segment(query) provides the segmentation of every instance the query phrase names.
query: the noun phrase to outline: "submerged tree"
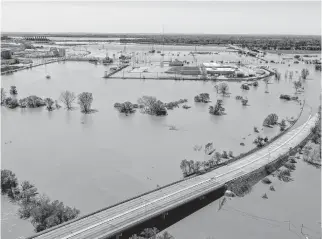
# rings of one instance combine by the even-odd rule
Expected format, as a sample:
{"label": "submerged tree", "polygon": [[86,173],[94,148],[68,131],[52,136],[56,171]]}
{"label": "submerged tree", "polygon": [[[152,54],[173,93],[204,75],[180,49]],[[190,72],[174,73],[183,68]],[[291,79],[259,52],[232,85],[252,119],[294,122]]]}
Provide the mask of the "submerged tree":
{"label": "submerged tree", "polygon": [[197,102],[207,103],[210,102],[210,97],[208,93],[202,93],[194,97],[194,101]]}
{"label": "submerged tree", "polygon": [[301,77],[305,80],[309,74],[309,70],[307,69],[302,69],[301,73]]}
{"label": "submerged tree", "polygon": [[47,110],[50,111],[54,110],[53,104],[54,106],[54,101],[50,98],[45,98],[44,101],[45,101]]}
{"label": "submerged tree", "polygon": [[84,92],[78,95],[78,103],[80,106],[82,114],[83,113],[87,114],[92,112],[91,105],[93,101],[93,98],[92,93],[86,92]]}
{"label": "submerged tree", "polygon": [[74,93],[67,90],[63,92],[62,92],[60,96],[60,101],[65,105],[67,110],[72,110],[73,107],[72,106],[73,102],[75,101],[76,97]]}
{"label": "submerged tree", "polygon": [[247,106],[248,100],[249,99],[242,99],[241,101],[243,106]]}
{"label": "submerged tree", "polygon": [[223,82],[219,84],[218,84],[216,88],[217,89],[217,93],[222,94],[224,96],[226,96],[230,94],[229,91],[229,87],[227,83]]}
{"label": "submerged tree", "polygon": [[303,85],[302,84],[301,80],[297,80],[299,81],[294,81],[293,84],[297,94],[298,91],[299,93],[299,91],[304,89]]}
{"label": "submerged tree", "polygon": [[268,115],[264,121],[263,124],[263,126],[267,126],[269,127],[274,125],[277,124],[278,118],[277,114],[273,113],[269,115]]}
{"label": "submerged tree", "polygon": [[11,86],[10,90],[10,94],[13,95],[17,95],[18,94],[16,86]]}
{"label": "submerged tree", "polygon": [[3,105],[5,101],[6,97],[6,93],[4,89],[5,88],[1,88],[1,105]]}
{"label": "submerged tree", "polygon": [[122,103],[116,103],[115,102],[114,107],[118,109],[120,113],[125,113],[127,115],[135,112],[136,111],[135,108],[136,105],[135,105],[130,102],[126,102]]}
{"label": "submerged tree", "polygon": [[15,174],[11,171],[11,170],[1,169],[1,192],[3,193],[7,193],[18,186],[18,181]]}
{"label": "submerged tree", "polygon": [[209,109],[209,113],[215,115],[223,115],[225,112],[225,108],[221,105],[223,105],[223,101],[221,100],[217,100],[216,104],[214,106],[210,106]]}

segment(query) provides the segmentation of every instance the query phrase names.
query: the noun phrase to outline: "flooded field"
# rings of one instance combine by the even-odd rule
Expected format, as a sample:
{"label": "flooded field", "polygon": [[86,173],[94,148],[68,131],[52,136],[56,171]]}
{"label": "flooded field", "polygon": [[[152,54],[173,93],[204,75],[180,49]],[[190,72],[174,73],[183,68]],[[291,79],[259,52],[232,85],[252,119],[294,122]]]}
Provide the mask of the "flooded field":
{"label": "flooded field", "polygon": [[[216,93],[213,82],[189,81],[169,81],[102,79],[103,73],[110,67],[101,65],[94,65],[87,62],[50,63],[47,67],[52,79],[45,79],[45,67],[38,67],[2,77],[2,86],[8,91],[11,85],[17,86],[19,98],[33,95],[58,99],[62,91],[69,90],[78,94],[85,91],[93,93],[93,108],[99,110],[96,114],[82,115],[78,107],[72,111],[68,111],[63,108],[49,112],[44,108],[36,109],[10,109],[2,107],[2,168],[9,169],[15,173],[20,181],[27,180],[34,184],[40,192],[81,210],[82,215],[135,195],[182,178],[182,173],[179,166],[182,159],[204,160],[204,153],[194,151],[193,146],[212,142],[218,151],[231,151],[237,155],[254,147],[253,141],[257,135],[252,131],[254,126],[258,126],[261,135],[271,137],[279,133],[279,128],[262,128],[262,122],[268,114],[275,113],[281,118],[296,117],[301,109],[299,103],[293,101],[287,102],[279,99],[280,94],[291,94],[295,92],[292,81],[284,78],[285,70],[299,71],[303,68],[308,68],[310,72],[308,79],[304,84],[306,92],[298,97],[306,99],[307,107],[316,112],[319,102],[321,72],[314,71],[313,65],[271,65],[280,71],[282,76],[279,82],[272,79],[268,87],[261,81],[258,88],[252,88],[248,91],[242,91],[239,83],[229,83],[231,97],[222,97]],[[269,194],[269,200],[263,200],[260,196],[267,185],[258,184],[253,193],[241,199],[237,198],[227,203],[228,206],[264,217],[280,215],[277,220],[294,220],[297,225],[302,223],[310,225],[316,230],[316,225],[311,225],[321,210],[317,208],[308,210],[303,213],[303,200],[309,200],[308,206],[319,205],[320,199],[318,193],[310,192],[312,188],[320,189],[317,184],[320,171],[298,162],[298,169],[294,172],[295,182],[276,185],[276,192]],[[180,222],[168,230],[177,238],[187,238],[188,234],[200,239],[209,236],[221,238],[234,238],[238,235],[244,235],[248,238],[295,238],[288,232],[281,232],[279,227],[272,229],[259,223],[253,234],[246,234],[255,223],[247,222],[245,218],[223,210],[217,213],[218,201],[185,219],[184,227]],[[129,116],[122,115],[113,107],[114,103],[129,101],[136,103],[138,98],[144,95],[152,95],[165,102],[186,98],[191,108],[187,110],[180,108],[168,111],[168,115],[164,117],[156,117],[137,112]],[[2,236],[9,239],[33,234],[30,222],[19,220],[15,215],[7,214],[7,221],[17,225],[13,229],[2,222]],[[214,117],[207,112],[210,104],[194,103],[194,96],[201,93],[209,93],[213,103],[222,98],[227,115]],[[202,56],[197,60],[236,60],[236,54],[225,52],[218,55]],[[2,205],[2,217],[15,209],[5,198]],[[243,107],[240,101],[235,100],[236,95],[247,96],[250,106]],[[176,47],[179,52],[194,50],[187,47]],[[302,119],[304,122],[311,110],[306,110]],[[104,55],[104,49],[97,48],[97,53]],[[169,126],[174,126],[179,130],[169,130]]]}

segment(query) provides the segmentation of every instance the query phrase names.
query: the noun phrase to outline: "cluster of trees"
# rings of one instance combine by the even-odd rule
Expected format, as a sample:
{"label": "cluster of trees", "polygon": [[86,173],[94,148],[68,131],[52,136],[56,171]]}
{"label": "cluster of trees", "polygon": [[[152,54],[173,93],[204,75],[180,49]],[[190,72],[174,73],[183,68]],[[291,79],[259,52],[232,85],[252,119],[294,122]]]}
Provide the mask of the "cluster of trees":
{"label": "cluster of trees", "polygon": [[139,98],[138,102],[139,104],[144,106],[142,109],[144,113],[150,114],[151,115],[162,116],[167,115],[167,109],[162,101],[156,99],[156,97],[148,96],[144,96],[140,98]]}
{"label": "cluster of trees", "polygon": [[194,101],[196,102],[205,103],[209,103],[210,101],[210,97],[208,93],[202,93],[194,97]]}
{"label": "cluster of trees", "polygon": [[187,160],[185,159],[181,161],[180,165],[180,169],[181,169],[184,176],[185,177],[190,176],[188,175],[196,174],[208,171],[218,165],[225,159],[230,159],[234,158],[232,150],[231,152],[230,150],[228,154],[227,151],[223,151],[223,153],[218,152],[214,153],[210,159],[206,161],[201,161]]}
{"label": "cluster of trees", "polygon": [[258,136],[257,137],[253,142],[258,148],[263,147],[268,141],[268,137],[262,138],[264,137]]}
{"label": "cluster of trees", "polygon": [[16,176],[11,170],[1,169],[1,193],[8,196],[11,200],[17,203],[20,207],[18,211],[20,218],[25,219],[29,219],[35,228],[36,233],[46,229],[60,224],[67,221],[75,218],[79,215],[80,211],[74,208],[67,207],[61,202],[57,200],[51,202],[49,198],[43,195],[39,195],[37,188],[34,185],[27,181],[23,181],[20,185]]}
{"label": "cluster of trees", "polygon": [[186,99],[180,99],[180,100],[167,103],[165,103],[165,107],[169,110],[171,110],[176,107],[179,108],[179,105],[185,103],[189,101]]}
{"label": "cluster of trees", "polygon": [[225,114],[225,108],[223,106],[223,101],[219,99],[214,106],[209,106],[209,113],[213,115],[220,115],[218,116]]}
{"label": "cluster of trees", "polygon": [[[11,86],[10,91],[9,90],[11,96],[7,97],[6,91],[1,87],[1,104],[7,107],[12,109],[17,107],[26,108],[35,108],[45,106],[48,111],[51,111],[55,109],[59,109],[61,106],[57,103],[59,101],[48,98],[43,99],[37,96],[33,95],[18,100],[17,97],[18,92],[16,86]],[[80,105],[81,112],[86,114],[94,112],[96,110],[91,109],[92,101],[93,103],[93,98],[92,93],[87,92],[83,92],[77,96],[73,92],[67,91],[62,92],[59,99],[65,106],[68,111],[74,109],[73,104],[77,97],[79,107]]]}

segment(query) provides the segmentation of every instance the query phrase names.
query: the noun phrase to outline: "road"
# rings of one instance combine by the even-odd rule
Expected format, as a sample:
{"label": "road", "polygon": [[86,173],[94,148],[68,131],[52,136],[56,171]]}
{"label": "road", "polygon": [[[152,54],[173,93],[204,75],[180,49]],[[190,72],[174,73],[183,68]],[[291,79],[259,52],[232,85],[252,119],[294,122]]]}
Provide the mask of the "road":
{"label": "road", "polygon": [[317,115],[311,117],[302,125],[288,132],[274,142],[251,155],[241,159],[236,162],[205,174],[194,177],[161,189],[136,198],[85,217],[75,220],[68,224],[64,224],[35,235],[29,238],[46,239],[51,239],[55,238],[66,239],[90,239],[107,238],[118,234],[125,230],[151,218],[162,214],[185,203],[195,199],[223,186],[224,184],[241,176],[248,174],[274,160],[280,156],[288,152],[290,147],[295,147],[305,139],[309,134],[317,119]]}

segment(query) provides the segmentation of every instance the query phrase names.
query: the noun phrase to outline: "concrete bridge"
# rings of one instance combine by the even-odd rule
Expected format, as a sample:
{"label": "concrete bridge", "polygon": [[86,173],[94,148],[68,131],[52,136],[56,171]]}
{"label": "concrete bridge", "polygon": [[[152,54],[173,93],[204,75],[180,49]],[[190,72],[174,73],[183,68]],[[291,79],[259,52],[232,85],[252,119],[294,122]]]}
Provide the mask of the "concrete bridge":
{"label": "concrete bridge", "polygon": [[233,163],[202,175],[196,176],[150,192],[136,197],[118,204],[81,217],[46,230],[28,238],[43,239],[87,239],[110,238],[126,238],[124,232],[145,222],[157,218],[165,219],[170,211],[187,204],[194,200],[206,197],[212,192],[224,187],[225,184],[240,177],[244,176],[262,167],[275,160],[300,144],[309,136],[311,129],[315,124],[318,119],[318,115],[313,116],[309,116],[308,120],[302,125],[287,132],[275,141],[252,154],[241,159]]}

